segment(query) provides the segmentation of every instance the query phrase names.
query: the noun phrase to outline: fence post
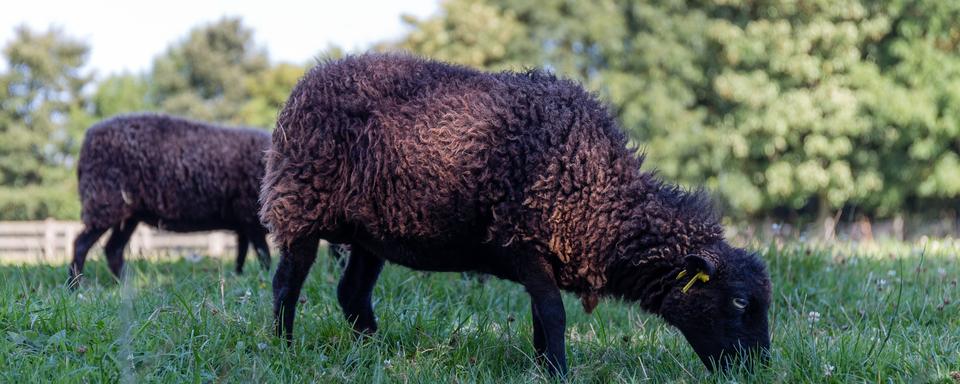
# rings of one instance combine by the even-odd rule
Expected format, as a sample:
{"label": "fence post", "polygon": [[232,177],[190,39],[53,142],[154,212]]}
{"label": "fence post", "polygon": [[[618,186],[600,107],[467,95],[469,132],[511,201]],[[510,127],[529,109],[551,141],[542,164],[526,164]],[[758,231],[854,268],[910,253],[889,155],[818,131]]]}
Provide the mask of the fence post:
{"label": "fence post", "polygon": [[64,246],[65,252],[67,259],[72,258],[73,254],[73,243],[76,236],[76,227],[71,223],[67,223],[63,225],[64,231]]}
{"label": "fence post", "polygon": [[208,248],[208,253],[212,256],[222,256],[225,247],[223,235],[221,232],[214,232],[210,234],[208,239],[209,243]]}
{"label": "fence post", "polygon": [[153,229],[148,227],[143,227],[142,225],[141,229],[143,234],[142,243],[142,250],[145,252],[150,252],[153,248]]}
{"label": "fence post", "polygon": [[139,254],[142,258],[143,254],[143,227],[145,226],[140,225],[133,231],[133,235],[130,236],[130,241],[127,245],[130,249],[130,254]]}
{"label": "fence post", "polygon": [[49,260],[53,257],[53,253],[56,249],[57,243],[57,235],[55,231],[53,219],[47,219],[43,221],[43,256],[44,260]]}

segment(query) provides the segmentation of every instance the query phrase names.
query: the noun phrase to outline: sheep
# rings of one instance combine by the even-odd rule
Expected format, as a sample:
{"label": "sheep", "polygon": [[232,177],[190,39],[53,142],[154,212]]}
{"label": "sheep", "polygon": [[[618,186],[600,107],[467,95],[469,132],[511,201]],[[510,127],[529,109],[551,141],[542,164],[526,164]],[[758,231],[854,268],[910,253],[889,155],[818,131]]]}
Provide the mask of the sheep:
{"label": "sheep", "polygon": [[337,290],[339,304],[358,335],[377,331],[370,293],[386,260],[414,269],[430,271],[478,271],[523,284],[532,301],[534,352],[552,374],[566,373],[564,342],[565,316],[560,289],[577,294],[588,314],[602,297],[632,301],[679,329],[709,370],[725,369],[735,361],[748,362],[765,359],[769,347],[768,314],[771,284],[764,263],[754,254],[727,244],[714,206],[704,192],[684,190],[640,169],[644,157],[628,147],[626,138],[604,105],[576,83],[541,71],[489,73],[400,54],[363,54],[317,65],[297,84],[281,112],[267,157],[267,168],[261,191],[261,218],[280,247],[281,256],[273,281],[276,334],[290,342],[299,292],[315,257],[319,239],[351,245],[351,254]]}
{"label": "sheep", "polygon": [[78,165],[79,193],[82,204],[82,220],[84,227],[75,240],[73,261],[70,266],[70,284],[75,287],[81,275],[88,251],[108,229],[112,229],[105,251],[110,269],[115,276],[120,277],[123,264],[123,249],[140,222],[162,229],[178,232],[216,230],[234,230],[238,235],[236,273],[242,272],[249,242],[255,247],[261,266],[267,271],[271,265],[265,229],[258,217],[259,183],[264,173],[263,155],[270,144],[269,132],[246,128],[227,128],[160,114],[136,114],[109,118],[87,129],[81,149]]}

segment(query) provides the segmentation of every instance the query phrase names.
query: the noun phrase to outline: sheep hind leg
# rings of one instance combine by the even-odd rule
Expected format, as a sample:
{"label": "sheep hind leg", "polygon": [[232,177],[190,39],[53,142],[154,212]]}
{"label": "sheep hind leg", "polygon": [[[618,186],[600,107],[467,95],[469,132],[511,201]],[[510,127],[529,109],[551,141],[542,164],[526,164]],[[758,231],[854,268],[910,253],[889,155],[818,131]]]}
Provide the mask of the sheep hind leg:
{"label": "sheep hind leg", "polygon": [[79,285],[87,254],[93,246],[109,228],[97,228],[86,226],[84,228],[74,241],[74,252],[73,259],[70,266],[69,273],[68,288],[75,289]]}
{"label": "sheep hind leg", "polygon": [[122,280],[123,264],[124,266],[123,253],[124,249],[131,237],[137,226],[138,222],[134,220],[127,220],[127,221],[113,227],[110,237],[105,247],[105,252],[109,268],[115,277]]}
{"label": "sheep hind leg", "polygon": [[246,235],[238,231],[237,234],[237,253],[235,271],[236,274],[242,274],[248,250],[249,241]]}
{"label": "sheep hind leg", "polygon": [[565,312],[560,291],[556,284],[552,271],[548,263],[542,260],[536,260],[520,267],[521,281],[531,298],[532,315],[534,324],[534,345],[538,355],[542,355],[547,364],[547,368],[551,373],[562,376],[566,374],[565,338]]}
{"label": "sheep hind leg", "polygon": [[337,288],[338,300],[347,320],[353,327],[354,331],[361,335],[369,335],[375,333],[377,329],[376,319],[372,307],[372,291],[384,264],[384,260],[357,246],[353,246],[347,264]]}
{"label": "sheep hind leg", "polygon": [[302,286],[315,259],[319,244],[319,237],[312,235],[296,239],[289,244],[281,247],[279,263],[273,279],[274,305],[274,314],[276,334],[291,344],[293,337],[293,325],[296,307]]}
{"label": "sheep hind leg", "polygon": [[250,236],[251,241],[256,251],[260,267],[265,271],[269,271],[271,266],[271,261],[269,249],[266,239],[266,235],[262,233],[259,233],[254,235]]}
{"label": "sheep hind leg", "polygon": [[533,329],[533,339],[536,359],[538,364],[543,364],[546,353],[546,341],[542,322],[535,305],[532,301],[531,306]]}

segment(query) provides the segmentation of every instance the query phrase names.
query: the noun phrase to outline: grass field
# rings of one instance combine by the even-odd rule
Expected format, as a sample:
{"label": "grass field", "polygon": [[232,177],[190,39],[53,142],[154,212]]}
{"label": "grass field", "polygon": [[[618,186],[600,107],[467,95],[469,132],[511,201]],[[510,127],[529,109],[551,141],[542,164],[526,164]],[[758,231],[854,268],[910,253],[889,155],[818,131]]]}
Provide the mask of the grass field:
{"label": "grass field", "polygon": [[[388,265],[375,290],[375,307],[381,330],[372,338],[357,340],[338,310],[334,290],[340,267],[327,258],[319,258],[310,275],[297,319],[295,341],[289,349],[272,335],[270,275],[258,271],[254,262],[243,277],[232,274],[232,260],[139,259],[128,264],[128,279],[123,283],[114,282],[98,254],[88,265],[88,278],[76,293],[64,289],[65,265],[0,265],[0,383],[65,382],[527,382],[552,380],[533,364],[529,300],[519,285],[494,279],[484,281],[459,274],[426,274]],[[960,258],[960,241],[864,247],[841,246],[809,248],[799,245],[763,247],[774,282],[774,302],[771,311],[773,341],[771,365],[752,372],[708,373],[679,333],[627,303],[604,301],[591,316],[584,314],[575,296],[565,296],[568,317],[567,346],[571,382],[929,382],[960,383]]]}

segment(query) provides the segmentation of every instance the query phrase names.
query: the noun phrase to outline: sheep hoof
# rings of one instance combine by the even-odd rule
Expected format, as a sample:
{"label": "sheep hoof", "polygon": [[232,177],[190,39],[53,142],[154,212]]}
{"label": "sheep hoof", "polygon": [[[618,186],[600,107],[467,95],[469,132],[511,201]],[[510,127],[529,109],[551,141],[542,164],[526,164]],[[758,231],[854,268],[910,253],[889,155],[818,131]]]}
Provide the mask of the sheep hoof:
{"label": "sheep hoof", "polygon": [[373,325],[366,325],[362,326],[358,325],[354,326],[354,332],[357,337],[360,338],[372,337],[377,331],[377,327],[374,323]]}

